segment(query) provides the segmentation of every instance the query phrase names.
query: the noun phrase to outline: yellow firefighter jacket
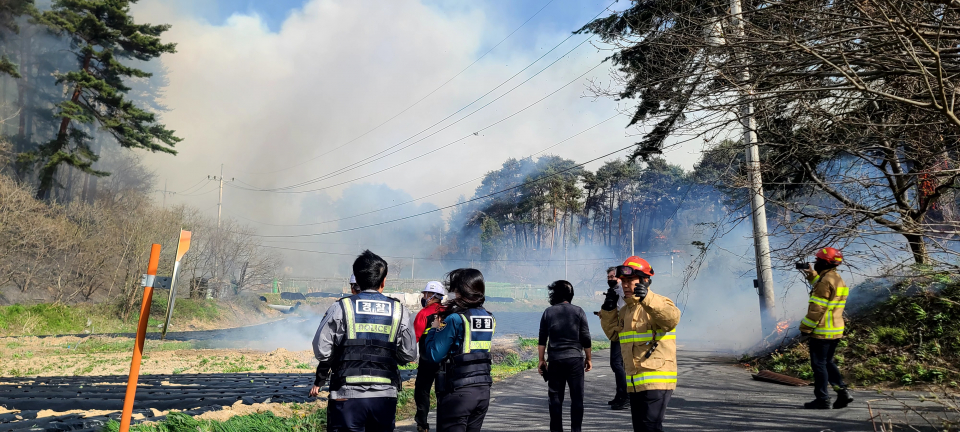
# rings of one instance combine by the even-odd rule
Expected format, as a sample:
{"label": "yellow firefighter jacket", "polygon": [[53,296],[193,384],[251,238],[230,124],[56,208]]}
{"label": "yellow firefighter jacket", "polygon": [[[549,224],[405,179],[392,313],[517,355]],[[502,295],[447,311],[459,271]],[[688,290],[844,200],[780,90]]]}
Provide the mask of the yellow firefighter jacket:
{"label": "yellow firefighter jacket", "polygon": [[807,278],[813,287],[810,297],[806,316],[801,320],[800,331],[818,339],[838,339],[843,337],[844,326],[843,311],[849,290],[835,268],[826,270],[818,275],[812,275]]}
{"label": "yellow firefighter jacket", "polygon": [[[651,390],[672,390],[676,388],[677,376],[676,341],[676,327],[680,319],[680,311],[669,298],[654,293],[650,291],[642,302],[632,296],[624,299],[626,305],[618,311],[600,311],[601,325],[607,337],[611,340],[619,340],[621,347],[629,393]],[[655,341],[659,342],[657,348],[647,357]]]}

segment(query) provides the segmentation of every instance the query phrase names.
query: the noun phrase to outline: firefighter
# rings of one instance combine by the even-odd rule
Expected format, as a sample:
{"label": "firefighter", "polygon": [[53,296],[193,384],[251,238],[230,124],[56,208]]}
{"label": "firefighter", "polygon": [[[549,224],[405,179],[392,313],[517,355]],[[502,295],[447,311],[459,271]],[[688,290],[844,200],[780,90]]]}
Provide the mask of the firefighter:
{"label": "firefighter", "polygon": [[424,354],[426,350],[426,338],[423,337],[427,332],[438,314],[443,310],[441,303],[445,293],[443,285],[440,281],[429,281],[422,292],[421,304],[422,308],[418,313],[414,321],[414,329],[419,345],[420,359],[417,371],[414,396],[416,407],[415,421],[419,432],[429,431],[429,424],[427,418],[430,407],[430,392],[433,385],[440,365],[431,361]]}
{"label": "firefighter", "polygon": [[806,316],[801,320],[800,329],[803,339],[808,339],[811,363],[815,384],[815,400],[804,404],[806,409],[830,409],[829,384],[837,393],[837,399],[831,407],[838,409],[848,406],[853,400],[834,361],[835,352],[844,330],[843,312],[849,289],[836,270],[843,261],[843,254],[835,248],[827,247],[819,250],[815,255],[816,260],[811,269],[809,265],[802,270],[812,287]]}
{"label": "firefighter", "polygon": [[649,289],[654,271],[646,260],[636,256],[631,256],[615,270],[616,277],[621,281],[625,305],[617,312],[618,294],[613,290],[609,290],[601,307],[601,325],[607,338],[619,340],[624,363],[634,431],[661,431],[666,409],[677,383],[676,327],[680,319],[680,311],[669,298],[656,294]]}
{"label": "firefighter", "polygon": [[387,262],[367,249],[353,262],[353,273],[362,292],[340,300],[329,308],[320,325],[313,341],[314,354],[320,363],[318,371],[333,370],[328,376],[321,376],[315,386],[320,387],[329,378],[330,392],[327,410],[327,430],[331,432],[354,431],[394,431],[397,395],[401,383],[398,367],[417,359],[416,337],[407,312],[400,302],[382,294],[388,270]]}
{"label": "firefighter", "polygon": [[485,297],[485,286],[482,273],[475,269],[466,268],[451,271],[448,275],[448,286],[453,298],[444,302],[444,311],[437,316],[426,336],[426,357],[442,365],[437,378],[437,430],[445,432],[471,432],[480,431],[490,402],[491,370],[492,359],[490,351],[496,323],[494,317],[483,308]]}

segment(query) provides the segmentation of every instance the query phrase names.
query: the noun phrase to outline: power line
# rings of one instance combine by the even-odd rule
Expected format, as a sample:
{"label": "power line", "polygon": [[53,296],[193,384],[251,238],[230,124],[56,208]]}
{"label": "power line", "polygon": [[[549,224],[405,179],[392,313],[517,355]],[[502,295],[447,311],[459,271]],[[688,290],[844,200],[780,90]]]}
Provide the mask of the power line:
{"label": "power line", "polygon": [[[406,160],[375,172],[349,180],[315,189],[295,191],[276,189],[253,189],[230,186],[238,189],[257,192],[284,193],[290,194],[297,193],[307,193],[325,190],[331,188],[351,183],[389,170],[436,152],[465,140],[510,119],[536,105],[570,85],[574,83],[603,64],[603,61],[586,71],[579,76],[538,100],[515,112],[491,124],[476,131],[442,146]],[[352,167],[354,168],[366,164],[362,164]],[[409,145],[417,144],[415,142]]]}
{"label": "power line", "polygon": [[196,193],[190,194],[177,194],[181,196],[186,196],[193,197],[198,196],[205,195],[218,190],[219,188],[217,187],[213,187],[215,188],[202,192],[197,191]]}
{"label": "power line", "polygon": [[[562,263],[565,259],[492,259],[478,259],[456,258],[444,259],[446,258],[423,258],[417,257],[416,260],[431,261],[437,262],[442,261],[486,262],[555,262]],[[345,253],[289,248],[274,246],[261,245],[260,247],[282,250],[330,255],[357,257],[357,253]],[[608,261],[615,260],[618,258],[593,258],[589,259],[582,259],[566,260],[569,262],[581,262]],[[377,254],[383,258],[401,259],[408,259],[412,256],[394,256]]]}
{"label": "power line", "polygon": [[210,180],[207,178],[203,178],[192,186],[188,187],[188,188],[181,191],[175,192],[173,193],[178,194],[182,194],[193,189],[197,186],[202,184],[204,182]]}
{"label": "power line", "polygon": [[543,11],[547,7],[555,0],[549,0],[535,13],[495,45],[463,69],[442,84],[401,111],[371,129],[331,150],[312,158],[297,164],[277,170],[268,172],[250,173],[255,175],[272,174],[303,165],[340,149],[377,130],[414,107],[444,87],[473,66],[508,39]]}
{"label": "power line", "polygon": [[383,225],[437,212],[462,205],[513,190],[548,178],[557,176],[595,161],[631,148],[635,146],[635,143],[593,159],[541,177],[507,188],[481,196],[457,203],[436,209],[419,213],[396,219],[363,226],[319,233],[292,235],[267,235],[251,234],[255,236],[265,238],[290,238],[309,237],[333,234],[358,230]]}
{"label": "power line", "polygon": [[[486,174],[479,176],[445,189],[398,204],[370,211],[341,218],[318,222],[302,224],[273,224],[254,220],[237,216],[233,216],[252,222],[268,226],[287,227],[297,227],[319,225],[351,219],[406,205],[427,198],[458,188],[483,178]],[[618,113],[604,120],[554,144],[538,151],[524,158],[530,158],[546,151],[575,138],[623,114]]]}
{"label": "power line", "polygon": [[[359,161],[318,177],[300,183],[274,188],[262,188],[257,191],[270,192],[279,192],[304,186],[328,179],[372,162],[375,158],[430,130],[471,106],[498,89],[538,62],[575,35],[575,32],[570,35],[537,59],[512,76],[478,98],[453,113],[411,136],[389,147]],[[590,36],[582,41],[582,42],[542,69],[516,86],[505,92],[493,100],[450,124],[391,153],[394,154],[431,137],[455,125],[504,97],[531,80],[564,58],[572,52],[594,37]],[[613,3],[594,17],[594,19],[610,7]],[[479,133],[482,129],[471,133],[468,137]],[[590,70],[599,66],[602,62]]]}

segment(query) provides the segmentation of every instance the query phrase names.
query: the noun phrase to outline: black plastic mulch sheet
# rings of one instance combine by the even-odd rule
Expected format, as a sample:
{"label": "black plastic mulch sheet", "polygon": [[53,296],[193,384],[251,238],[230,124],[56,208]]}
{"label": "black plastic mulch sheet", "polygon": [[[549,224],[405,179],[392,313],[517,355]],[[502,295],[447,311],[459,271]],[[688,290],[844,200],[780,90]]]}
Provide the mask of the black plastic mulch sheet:
{"label": "black plastic mulch sheet", "polygon": [[[62,412],[73,410],[121,410],[126,389],[126,376],[107,376],[12,378],[0,378],[0,406],[21,412],[10,414],[0,414],[0,432],[17,431],[99,431],[110,418],[119,419],[119,413],[106,416],[86,418],[79,414],[37,418],[39,410]],[[145,421],[158,420],[151,409],[162,411],[173,409],[194,415],[232,405],[238,401],[248,404],[270,402],[305,402],[314,378],[313,372],[300,374],[275,374],[257,373],[211,374],[147,375],[140,377],[133,413],[143,414]],[[402,378],[407,381],[415,375],[415,370],[401,371]]]}

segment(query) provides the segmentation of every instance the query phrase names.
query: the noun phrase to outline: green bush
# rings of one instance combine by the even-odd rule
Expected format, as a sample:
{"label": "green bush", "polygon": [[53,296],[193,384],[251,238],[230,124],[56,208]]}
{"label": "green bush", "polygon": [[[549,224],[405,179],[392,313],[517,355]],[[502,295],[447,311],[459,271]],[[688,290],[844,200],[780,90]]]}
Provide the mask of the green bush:
{"label": "green bush", "polygon": [[16,305],[0,307],[0,330],[10,332],[32,334],[70,334],[82,332],[86,326],[86,316],[90,314],[80,309],[61,304],[39,304],[30,306]]}
{"label": "green bush", "polygon": [[889,327],[881,326],[872,330],[873,337],[869,339],[872,343],[890,343],[896,345],[904,345],[909,337],[909,335],[906,329],[897,327]]}
{"label": "green bush", "polygon": [[536,348],[539,342],[538,338],[530,338],[518,337],[518,344],[521,349]]}
{"label": "green bush", "polygon": [[[888,384],[952,383],[960,379],[955,366],[960,363],[960,303],[960,283],[952,282],[936,294],[924,291],[912,296],[896,295],[856,315],[847,317],[845,336],[838,345],[837,363],[848,379],[859,385]],[[794,375],[806,379],[812,378],[804,346],[796,345],[791,348],[748,361],[757,363],[756,368]],[[856,291],[851,289],[851,297],[856,296]]]}

